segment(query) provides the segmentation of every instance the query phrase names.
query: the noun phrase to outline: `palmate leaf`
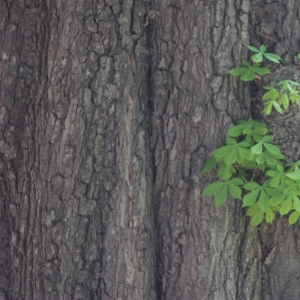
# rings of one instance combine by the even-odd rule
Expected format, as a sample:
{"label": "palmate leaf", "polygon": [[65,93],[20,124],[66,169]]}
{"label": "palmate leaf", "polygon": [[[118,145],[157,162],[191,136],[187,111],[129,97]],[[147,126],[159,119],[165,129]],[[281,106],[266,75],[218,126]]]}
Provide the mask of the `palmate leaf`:
{"label": "palmate leaf", "polygon": [[241,199],[242,190],[239,186],[243,184],[244,183],[242,179],[238,178],[235,178],[228,181],[222,182],[215,182],[208,185],[205,189],[202,194],[202,196],[212,196],[216,194],[217,194],[214,199],[214,201],[217,207],[225,203],[228,197],[228,189],[231,196],[236,199]]}
{"label": "palmate leaf", "polygon": [[205,188],[205,189],[202,194],[204,196],[212,196],[219,192],[226,184],[226,182],[215,182],[210,184]]}

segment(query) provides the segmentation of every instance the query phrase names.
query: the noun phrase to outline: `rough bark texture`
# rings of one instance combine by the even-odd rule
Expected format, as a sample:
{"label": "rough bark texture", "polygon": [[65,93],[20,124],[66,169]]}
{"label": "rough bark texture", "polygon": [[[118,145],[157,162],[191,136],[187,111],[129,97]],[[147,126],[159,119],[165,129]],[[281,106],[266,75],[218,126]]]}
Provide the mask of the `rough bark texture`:
{"label": "rough bark texture", "polygon": [[264,224],[259,228],[251,228],[238,202],[230,201],[217,210],[210,198],[200,196],[207,183],[213,181],[213,174],[199,176],[201,168],[213,149],[223,144],[225,131],[237,120],[252,117],[266,122],[275,134],[277,142],[289,158],[298,160],[300,135],[299,108],[295,107],[282,116],[262,117],[260,102],[255,101],[259,95],[259,86],[247,85],[227,75],[227,71],[249,55],[244,45],[266,45],[268,49],[284,57],[284,67],[278,70],[278,77],[288,74],[295,80],[299,79],[299,69],[293,64],[300,40],[300,4],[293,0],[268,1],[132,0],[67,0],[0,0],[0,81],[0,300],[115,299],[122,300],[243,299],[289,300],[300,299],[299,225],[288,227],[285,219],[278,219],[271,225]]}

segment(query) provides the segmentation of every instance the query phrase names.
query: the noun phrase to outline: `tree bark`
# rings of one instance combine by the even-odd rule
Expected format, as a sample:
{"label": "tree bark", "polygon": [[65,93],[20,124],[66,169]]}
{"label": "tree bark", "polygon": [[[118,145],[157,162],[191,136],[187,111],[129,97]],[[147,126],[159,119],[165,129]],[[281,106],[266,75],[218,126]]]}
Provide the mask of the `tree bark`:
{"label": "tree bark", "polygon": [[298,160],[300,130],[297,120],[300,109],[294,106],[284,116],[263,117],[259,99],[261,83],[248,85],[226,74],[249,55],[245,45],[265,44],[270,52],[275,52],[283,57],[283,68],[277,70],[277,76],[291,75],[293,80],[299,80],[298,67],[293,64],[300,38],[299,23],[300,4],[292,0],[272,2],[268,1],[132,0],[65,1],[55,0],[0,0],[0,45],[1,49],[0,120],[0,300],[97,299],[136,300],[229,299],[299,299],[300,295],[299,247],[297,241],[299,225],[287,226],[287,218],[277,218],[272,225],[265,224],[252,229],[239,201],[230,200],[218,209],[210,198],[200,196],[206,185],[214,179],[213,172],[204,176],[199,175],[206,159],[214,148],[223,145],[227,129],[237,120],[252,117],[268,124],[277,142],[290,159]]}

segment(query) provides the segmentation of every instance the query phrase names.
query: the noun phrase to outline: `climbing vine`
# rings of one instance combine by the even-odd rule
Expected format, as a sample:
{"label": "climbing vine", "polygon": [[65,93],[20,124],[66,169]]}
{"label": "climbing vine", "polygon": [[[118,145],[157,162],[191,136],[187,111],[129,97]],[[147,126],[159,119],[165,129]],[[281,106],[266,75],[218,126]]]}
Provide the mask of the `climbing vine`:
{"label": "climbing vine", "polygon": [[[264,219],[269,223],[273,222],[276,212],[283,216],[289,213],[289,225],[299,222],[300,214],[300,161],[288,163],[278,147],[272,144],[273,136],[267,134],[268,130],[265,124],[250,119],[246,121],[239,121],[227,131],[226,145],[214,150],[211,156],[206,162],[201,174],[206,173],[217,167],[218,181],[209,184],[203,192],[202,196],[214,196],[214,201],[217,207],[226,202],[229,195],[240,201],[243,207],[248,207],[246,215],[252,216],[251,225],[257,227]],[[300,85],[296,82],[289,80],[279,81],[275,86],[265,86],[266,93],[262,97],[264,104],[264,114],[269,115],[273,108],[280,113],[289,107],[290,103],[299,103],[300,97],[297,89]],[[256,53],[251,57],[252,63],[243,60],[244,66],[232,69],[228,72],[234,76],[240,76],[240,80],[247,81],[257,79],[266,74],[270,73],[270,69],[260,66],[263,59],[267,59],[275,63],[279,63],[281,59],[278,55],[271,53],[266,53],[266,47],[263,45],[257,48],[248,45],[249,49]]]}

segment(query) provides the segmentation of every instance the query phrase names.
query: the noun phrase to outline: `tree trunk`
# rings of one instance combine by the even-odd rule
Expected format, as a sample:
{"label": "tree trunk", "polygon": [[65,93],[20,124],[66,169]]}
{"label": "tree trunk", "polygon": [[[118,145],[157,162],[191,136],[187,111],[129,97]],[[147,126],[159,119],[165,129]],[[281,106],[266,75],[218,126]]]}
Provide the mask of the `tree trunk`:
{"label": "tree trunk", "polygon": [[271,1],[153,0],[100,0],[96,1],[28,0],[0,0],[0,44],[1,48],[0,121],[0,300],[61,300],[97,299],[136,300],[245,299],[290,300],[300,299],[299,237],[299,225],[287,226],[287,218],[277,218],[272,225],[265,224],[252,229],[239,201],[230,200],[218,209],[210,198],[200,196],[206,185],[213,180],[213,172],[204,176],[199,175],[206,159],[214,148],[223,144],[227,129],[237,120],[252,117],[268,124],[286,155],[293,160],[298,160],[300,132],[299,108],[295,106],[282,116],[263,117],[260,103],[253,100],[260,96],[258,86],[245,84],[227,74],[229,69],[240,64],[249,55],[245,45],[266,45],[268,50],[282,56],[284,68],[277,70],[277,76],[288,74],[293,80],[299,80],[298,68],[293,65],[300,39],[299,23],[300,2],[291,0]]}

